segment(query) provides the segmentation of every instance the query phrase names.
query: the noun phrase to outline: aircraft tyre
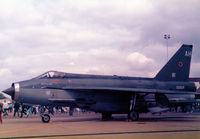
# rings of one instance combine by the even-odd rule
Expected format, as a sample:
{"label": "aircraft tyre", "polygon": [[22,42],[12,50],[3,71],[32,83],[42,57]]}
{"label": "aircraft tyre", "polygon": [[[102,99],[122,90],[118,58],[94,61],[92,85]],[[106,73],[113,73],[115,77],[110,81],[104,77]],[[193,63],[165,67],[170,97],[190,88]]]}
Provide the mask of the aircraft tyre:
{"label": "aircraft tyre", "polygon": [[42,118],[42,122],[45,123],[49,123],[50,119],[50,116],[47,114],[45,114],[41,116]]}
{"label": "aircraft tyre", "polygon": [[102,113],[102,120],[112,120],[113,118],[111,113]]}
{"label": "aircraft tyre", "polygon": [[139,116],[138,112],[132,111],[129,113],[129,117],[131,121],[138,121],[139,120]]}

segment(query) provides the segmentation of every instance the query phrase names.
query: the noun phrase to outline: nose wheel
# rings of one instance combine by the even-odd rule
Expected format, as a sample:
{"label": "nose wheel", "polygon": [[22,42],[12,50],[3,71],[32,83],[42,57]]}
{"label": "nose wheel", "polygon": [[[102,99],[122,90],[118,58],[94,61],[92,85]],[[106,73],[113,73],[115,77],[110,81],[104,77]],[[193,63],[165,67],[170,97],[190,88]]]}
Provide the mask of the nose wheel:
{"label": "nose wheel", "polygon": [[49,123],[50,119],[50,115],[46,114],[45,114],[41,116],[43,124],[44,123]]}

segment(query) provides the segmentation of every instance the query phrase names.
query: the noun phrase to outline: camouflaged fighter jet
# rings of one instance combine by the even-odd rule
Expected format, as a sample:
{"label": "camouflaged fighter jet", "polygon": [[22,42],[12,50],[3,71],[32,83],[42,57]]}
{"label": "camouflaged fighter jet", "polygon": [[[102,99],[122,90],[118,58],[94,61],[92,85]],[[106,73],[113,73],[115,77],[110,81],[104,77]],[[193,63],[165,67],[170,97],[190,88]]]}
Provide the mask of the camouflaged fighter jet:
{"label": "camouflaged fighter jet", "polygon": [[[193,102],[197,93],[196,91],[199,87],[199,83],[189,82],[190,65],[192,53],[192,45],[182,45],[181,47],[160,71],[154,78],[144,78],[120,76],[109,76],[97,75],[79,74],[75,74],[52,71],[47,72],[35,78],[29,80],[13,83],[9,89],[2,91],[11,96],[13,100],[25,103],[38,104],[47,106],[51,105],[52,106],[65,106],[76,107],[102,113],[102,118],[107,119],[111,118],[112,114],[116,114],[127,113],[129,118],[134,121],[139,119],[139,113],[153,112],[152,113],[167,111],[170,101],[176,102],[183,101]],[[49,122],[50,118],[49,114],[43,114],[42,117],[43,122]]]}

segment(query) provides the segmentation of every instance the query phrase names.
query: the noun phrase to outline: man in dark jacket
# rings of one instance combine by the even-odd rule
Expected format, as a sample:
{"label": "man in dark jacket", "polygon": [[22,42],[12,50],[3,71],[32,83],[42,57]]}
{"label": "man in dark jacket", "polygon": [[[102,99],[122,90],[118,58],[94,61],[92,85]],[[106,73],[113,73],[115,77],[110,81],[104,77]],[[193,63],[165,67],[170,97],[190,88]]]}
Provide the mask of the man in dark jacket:
{"label": "man in dark jacket", "polygon": [[20,118],[24,117],[23,116],[24,113],[26,116],[26,107],[27,109],[26,104],[25,106],[22,102],[21,104],[21,109],[22,107],[21,112],[21,114]]}
{"label": "man in dark jacket", "polygon": [[13,115],[15,118],[16,112],[18,117],[19,117],[19,110],[20,104],[17,102],[15,102],[14,107],[14,115]]}

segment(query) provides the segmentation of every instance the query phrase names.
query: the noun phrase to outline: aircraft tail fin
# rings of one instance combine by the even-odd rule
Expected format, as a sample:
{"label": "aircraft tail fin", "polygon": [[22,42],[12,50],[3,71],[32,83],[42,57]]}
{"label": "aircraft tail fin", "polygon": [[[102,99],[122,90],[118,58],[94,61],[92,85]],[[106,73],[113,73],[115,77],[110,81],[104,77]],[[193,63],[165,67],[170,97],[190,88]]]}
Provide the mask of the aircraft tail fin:
{"label": "aircraft tail fin", "polygon": [[183,44],[181,47],[167,63],[158,73],[155,77],[154,79],[156,80],[165,81],[188,81],[189,79],[190,66],[192,53],[192,45],[189,45]]}

